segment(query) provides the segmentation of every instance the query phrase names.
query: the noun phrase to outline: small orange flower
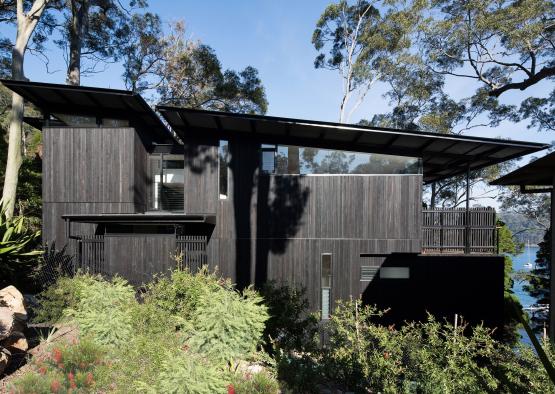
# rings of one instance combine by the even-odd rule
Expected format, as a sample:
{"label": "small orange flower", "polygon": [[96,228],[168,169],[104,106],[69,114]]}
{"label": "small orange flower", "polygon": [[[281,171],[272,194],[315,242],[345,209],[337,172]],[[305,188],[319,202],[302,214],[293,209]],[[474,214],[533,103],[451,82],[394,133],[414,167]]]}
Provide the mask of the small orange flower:
{"label": "small orange flower", "polygon": [[233,385],[231,383],[229,386],[228,384],[227,390],[227,394],[235,394],[235,390]]}
{"label": "small orange flower", "polygon": [[68,379],[70,382],[74,381],[74,374],[71,372],[69,372],[68,375]]}
{"label": "small orange flower", "polygon": [[63,356],[62,351],[58,348],[56,348],[53,350],[52,357],[57,364],[59,364],[62,362]]}
{"label": "small orange flower", "polygon": [[51,382],[50,389],[52,393],[56,393],[60,390],[61,386],[61,383],[59,381],[55,380]]}
{"label": "small orange flower", "polygon": [[86,381],[85,379],[86,385],[92,385],[94,382],[93,378],[93,374],[90,372],[88,372],[86,376]]}
{"label": "small orange flower", "polygon": [[47,371],[47,369],[43,366],[44,367],[40,367],[39,370],[38,370],[41,375],[45,375]]}

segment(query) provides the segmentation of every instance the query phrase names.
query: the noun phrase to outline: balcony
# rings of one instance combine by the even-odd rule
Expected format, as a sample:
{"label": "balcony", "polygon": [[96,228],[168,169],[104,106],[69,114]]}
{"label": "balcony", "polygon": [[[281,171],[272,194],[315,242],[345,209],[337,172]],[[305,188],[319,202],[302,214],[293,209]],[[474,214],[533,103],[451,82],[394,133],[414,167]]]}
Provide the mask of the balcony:
{"label": "balcony", "polygon": [[464,254],[481,255],[498,253],[498,233],[496,225],[496,211],[492,208],[472,208],[467,211],[464,207],[454,209],[429,209],[423,210],[422,244],[422,253],[430,255],[437,254],[450,254],[457,255]]}

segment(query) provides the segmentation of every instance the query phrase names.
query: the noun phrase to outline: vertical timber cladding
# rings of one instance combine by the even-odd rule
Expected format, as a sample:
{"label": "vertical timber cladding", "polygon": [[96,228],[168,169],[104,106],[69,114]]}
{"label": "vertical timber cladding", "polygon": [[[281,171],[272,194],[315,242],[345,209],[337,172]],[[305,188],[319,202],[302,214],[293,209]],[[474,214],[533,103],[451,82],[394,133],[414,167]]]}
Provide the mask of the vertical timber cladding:
{"label": "vertical timber cladding", "polygon": [[[117,128],[98,127],[94,128],[63,127],[55,128],[43,129],[43,241],[50,243],[55,242],[59,249],[66,243],[64,223],[60,216],[64,214],[129,213],[141,212],[145,211],[146,177],[141,179],[135,174],[146,171],[140,169],[146,165],[146,150],[142,144],[134,128],[127,127]],[[73,224],[72,233],[94,234],[96,226],[88,224]]]}
{"label": "vertical timber cladding", "polygon": [[202,138],[204,137],[195,136],[187,139],[184,143],[184,157],[185,161],[184,172],[184,212],[188,214],[215,214],[217,209],[216,205],[218,200],[218,139],[214,137]]}
{"label": "vertical timber cladding", "polygon": [[165,272],[175,267],[176,239],[174,234],[130,234],[126,235],[106,235],[104,238],[106,262],[108,272],[113,273],[117,273],[125,278],[135,285],[141,285],[150,281],[155,274]]}
{"label": "vertical timber cladding", "polygon": [[323,176],[269,175],[259,174],[259,143],[247,140],[230,140],[231,164],[227,199],[219,200],[216,229],[210,242],[217,245],[217,252],[211,252],[209,259],[215,259],[223,274],[228,274],[239,283],[259,283],[270,278],[306,288],[308,297],[313,308],[318,309],[320,294],[320,259],[322,253],[333,253],[332,299],[347,298],[351,295],[355,297],[362,293],[367,282],[360,282],[360,265],[380,266],[385,257],[360,258],[362,254],[419,253],[421,245],[421,209],[422,175]]}

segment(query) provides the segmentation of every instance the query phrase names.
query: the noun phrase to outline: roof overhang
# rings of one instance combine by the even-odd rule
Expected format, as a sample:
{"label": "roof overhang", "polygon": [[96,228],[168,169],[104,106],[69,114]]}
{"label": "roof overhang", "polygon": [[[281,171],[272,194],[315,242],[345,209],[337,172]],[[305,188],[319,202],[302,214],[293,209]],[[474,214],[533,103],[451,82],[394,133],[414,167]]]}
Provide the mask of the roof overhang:
{"label": "roof overhang", "polygon": [[[534,186],[553,186],[555,181],[555,151],[543,157],[531,162],[526,165],[511,172],[491,182],[492,185],[509,186],[520,186],[525,191],[527,187]],[[534,189],[529,189],[530,193]]]}
{"label": "roof overhang", "polygon": [[202,223],[215,225],[216,221],[215,215],[211,214],[143,214],[139,213],[135,214],[110,214],[105,213],[101,214],[74,214],[62,215],[62,219],[75,223],[109,224],[146,224],[151,225],[164,224],[168,225],[179,224]]}
{"label": "roof overhang", "polygon": [[[78,86],[0,79],[2,84],[28,101],[32,103],[45,114],[54,114],[58,113],[91,116],[103,118],[122,119],[129,120],[131,124],[137,127],[141,127],[154,134],[160,142],[175,140],[168,129],[154,111],[139,94],[130,91],[92,87]],[[38,128],[42,128],[43,121],[35,119],[25,119],[28,123]]]}
{"label": "roof overhang", "polygon": [[234,138],[251,138],[263,142],[346,150],[358,152],[379,153],[423,158],[424,181],[428,183],[463,174],[469,169],[475,170],[516,158],[547,148],[547,144],[467,136],[449,135],[394,129],[369,127],[327,122],[255,115],[239,114],[191,109],[161,105],[157,109],[184,143],[189,136],[211,134],[223,139]]}

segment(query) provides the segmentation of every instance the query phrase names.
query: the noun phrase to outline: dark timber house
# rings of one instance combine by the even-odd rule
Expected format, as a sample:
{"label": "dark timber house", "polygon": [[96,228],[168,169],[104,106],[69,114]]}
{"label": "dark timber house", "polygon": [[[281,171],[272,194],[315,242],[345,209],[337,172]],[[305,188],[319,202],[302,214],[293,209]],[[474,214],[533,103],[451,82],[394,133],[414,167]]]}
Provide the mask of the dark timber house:
{"label": "dark timber house", "polygon": [[543,144],[416,132],[263,116],[233,114],[163,106],[156,107],[164,121],[137,95],[126,91],[14,81],[2,81],[9,88],[43,111],[43,119],[27,119],[43,130],[43,241],[60,247],[68,243],[79,267],[108,274],[119,273],[137,285],[176,265],[173,255],[182,254],[184,264],[194,269],[206,263],[243,286],[274,280],[306,288],[311,307],[327,318],[335,300],[361,296],[365,301],[391,308],[390,319],[420,319],[429,311],[446,317],[459,312],[468,319],[496,325],[502,320],[503,282],[503,258],[497,255],[494,209],[426,210],[422,204],[423,185],[544,149]]}

